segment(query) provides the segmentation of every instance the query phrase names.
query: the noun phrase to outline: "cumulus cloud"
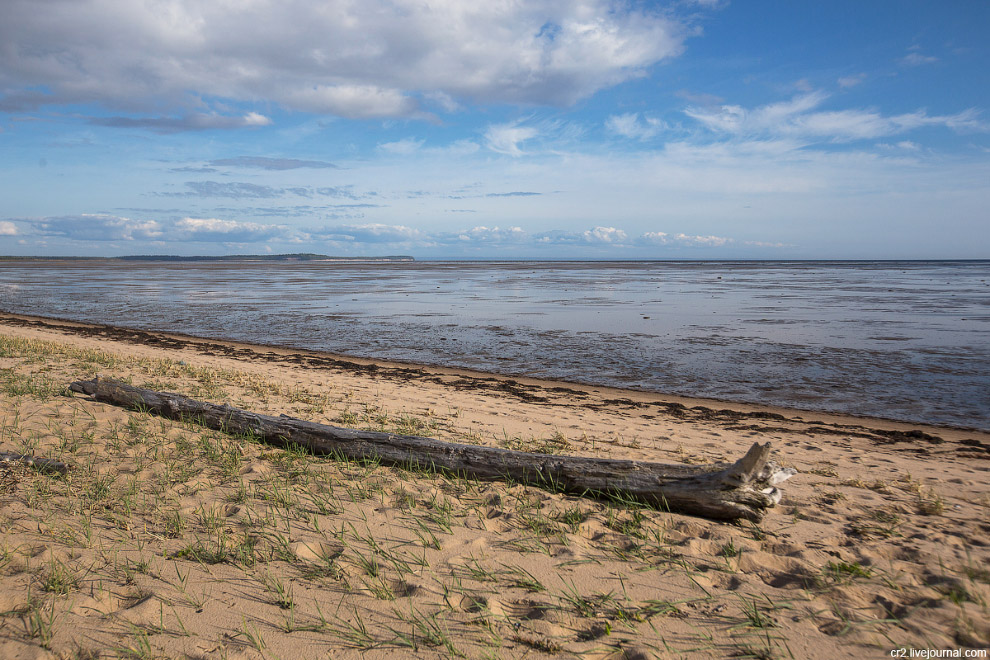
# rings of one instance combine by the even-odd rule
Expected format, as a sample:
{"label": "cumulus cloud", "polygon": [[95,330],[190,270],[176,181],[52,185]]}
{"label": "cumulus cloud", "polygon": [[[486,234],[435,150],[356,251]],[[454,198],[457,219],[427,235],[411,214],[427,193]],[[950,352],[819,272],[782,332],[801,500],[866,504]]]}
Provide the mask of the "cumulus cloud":
{"label": "cumulus cloud", "polygon": [[[641,244],[660,246],[708,247],[719,247],[733,243],[735,239],[710,235],[706,236],[700,235],[688,235],[683,233],[671,234],[665,232],[657,231],[655,232],[647,232],[641,235],[637,242]],[[759,243],[759,245],[765,246],[769,244]]]}
{"label": "cumulus cloud", "polygon": [[110,241],[127,242],[152,241],[179,242],[259,242],[278,237],[286,238],[294,232],[283,225],[269,225],[212,218],[195,218],[189,217],[159,221],[103,214],[81,214],[31,219],[27,220],[36,233],[45,236],[56,236],[79,241],[106,242]]}
{"label": "cumulus cloud", "polygon": [[392,249],[437,248],[453,253],[463,250],[467,254],[477,254],[481,250],[513,250],[520,254],[542,252],[570,248],[575,255],[582,252],[656,255],[658,248],[673,250],[681,248],[714,249],[732,245],[746,247],[790,247],[771,241],[738,241],[729,237],[653,231],[632,236],[619,227],[601,225],[585,230],[554,230],[531,232],[520,226],[478,225],[455,231],[424,230],[400,224],[354,221],[345,214],[350,208],[324,207],[299,207],[295,214],[291,208],[227,210],[232,214],[268,215],[263,211],[274,210],[280,216],[292,215],[331,218],[337,210],[344,211],[337,223],[301,229],[281,224],[269,224],[222,217],[175,216],[164,219],[145,219],[103,214],[87,214],[33,218],[16,218],[0,221],[0,235],[26,235],[13,222],[23,223],[28,229],[27,237],[54,237],[80,242],[104,243],[111,242],[123,243],[142,244],[195,244],[326,243],[337,249],[375,250],[375,246],[388,246]]}
{"label": "cumulus cloud", "polygon": [[416,229],[401,225],[390,225],[379,223],[346,225],[328,226],[312,230],[308,233],[315,238],[330,241],[364,243],[401,243],[425,239],[426,234]]}
{"label": "cumulus cloud", "polygon": [[[35,0],[6,0],[0,28],[0,105],[23,110],[45,104],[96,104],[128,115],[167,112],[181,117],[132,120],[125,116],[100,121],[112,126],[139,126],[161,131],[202,129],[205,115],[194,115],[210,100],[275,103],[289,109],[348,117],[425,117],[420,98],[445,112],[456,109],[460,101],[565,105],[644,73],[650,66],[680,53],[691,30],[671,10],[609,0],[423,3],[416,0],[229,2],[222,0],[165,0],[136,3],[131,0],[49,0],[41,12]],[[259,114],[235,118],[244,125],[259,125],[269,121]],[[214,118],[212,128],[234,125]]]}
{"label": "cumulus cloud", "polygon": [[626,231],[612,227],[605,227],[599,226],[583,233],[584,239],[590,243],[622,243],[626,240],[627,236]]}
{"label": "cumulus cloud", "polygon": [[663,121],[657,118],[644,116],[641,120],[638,113],[628,113],[610,116],[605,123],[607,129],[614,134],[633,139],[646,140],[654,137],[667,127]]}
{"label": "cumulus cloud", "polygon": [[578,232],[559,230],[554,230],[540,233],[535,235],[535,240],[538,244],[569,245],[621,245],[625,244],[627,237],[626,231],[613,227],[598,226],[583,232]]}
{"label": "cumulus cloud", "polygon": [[232,242],[237,243],[262,242],[271,238],[284,237],[288,231],[286,227],[278,225],[265,225],[249,222],[245,222],[212,218],[196,218],[186,217],[174,223],[170,229],[168,239],[176,241],[214,242]]}
{"label": "cumulus cloud", "polygon": [[874,110],[854,110],[826,111],[817,109],[829,96],[821,91],[794,96],[791,100],[748,109],[735,105],[724,105],[717,109],[691,107],[685,110],[686,114],[710,130],[728,134],[749,137],[771,136],[829,140],[838,142],[862,139],[872,139],[899,134],[927,126],[940,126],[956,130],[988,131],[990,127],[979,119],[979,112],[970,109],[951,115],[929,115],[923,110],[898,115],[886,116]]}
{"label": "cumulus cloud", "polygon": [[[428,232],[401,225],[372,223],[330,226],[308,231],[308,235],[312,239],[351,244],[393,244],[441,246],[457,248],[496,248],[503,247],[515,249],[524,247],[539,248],[567,247],[605,249],[618,249],[660,247],[672,247],[716,248],[736,243],[735,239],[711,235],[691,235],[683,233],[648,232],[632,239],[624,229],[608,226],[597,226],[585,231],[553,230],[532,233],[519,226],[500,227],[480,225],[453,232]],[[769,246],[769,243],[759,243],[760,246]]]}
{"label": "cumulus cloud", "polygon": [[522,243],[529,239],[529,234],[520,227],[515,226],[503,228],[497,227],[477,226],[470,229],[438,237],[441,242],[456,242],[462,244],[497,244]]}
{"label": "cumulus cloud", "polygon": [[89,241],[113,241],[158,240],[163,236],[162,224],[154,220],[140,220],[104,214],[81,214],[75,215],[57,216],[31,220],[30,224],[37,233],[50,236],[58,236],[76,240]]}

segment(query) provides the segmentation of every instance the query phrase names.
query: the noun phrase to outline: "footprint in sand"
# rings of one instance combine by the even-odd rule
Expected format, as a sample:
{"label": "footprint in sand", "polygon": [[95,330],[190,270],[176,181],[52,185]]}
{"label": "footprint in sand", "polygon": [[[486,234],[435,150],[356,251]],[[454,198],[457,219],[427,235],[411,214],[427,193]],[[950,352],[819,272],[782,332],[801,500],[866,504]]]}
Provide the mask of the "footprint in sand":
{"label": "footprint in sand", "polygon": [[314,562],[323,562],[334,559],[340,555],[343,550],[342,546],[329,543],[322,541],[301,541],[289,544],[289,549],[299,560]]}

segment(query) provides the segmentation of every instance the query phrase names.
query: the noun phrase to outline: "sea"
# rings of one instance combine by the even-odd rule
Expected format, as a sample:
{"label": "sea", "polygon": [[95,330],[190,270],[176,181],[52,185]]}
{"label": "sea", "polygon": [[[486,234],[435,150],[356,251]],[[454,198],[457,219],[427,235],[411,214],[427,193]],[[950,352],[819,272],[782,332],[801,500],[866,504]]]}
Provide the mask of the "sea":
{"label": "sea", "polygon": [[990,430],[990,261],[631,261],[193,262],[0,260],[0,309],[9,312],[328,352],[333,354],[446,366],[656,392]]}

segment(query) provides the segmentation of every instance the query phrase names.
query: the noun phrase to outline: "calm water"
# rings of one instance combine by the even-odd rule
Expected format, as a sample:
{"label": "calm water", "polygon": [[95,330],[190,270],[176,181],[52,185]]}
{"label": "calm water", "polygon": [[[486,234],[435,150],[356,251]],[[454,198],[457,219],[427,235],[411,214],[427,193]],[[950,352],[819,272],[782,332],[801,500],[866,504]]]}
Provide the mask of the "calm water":
{"label": "calm water", "polygon": [[0,310],[320,350],[341,354],[454,366],[648,390],[990,429],[990,261],[976,262],[668,262],[633,263],[427,262],[382,264],[270,263],[0,263]]}

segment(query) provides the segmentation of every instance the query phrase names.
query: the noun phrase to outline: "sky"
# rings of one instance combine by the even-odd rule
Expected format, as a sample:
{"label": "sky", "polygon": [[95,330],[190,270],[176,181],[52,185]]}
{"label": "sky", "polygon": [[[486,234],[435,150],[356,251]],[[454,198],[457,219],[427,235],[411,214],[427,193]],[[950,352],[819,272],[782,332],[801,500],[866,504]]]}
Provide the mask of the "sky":
{"label": "sky", "polygon": [[401,254],[426,259],[915,259],[990,258],[990,4],[982,0],[916,1],[677,0],[672,2],[589,0],[4,0],[0,33],[0,255],[46,256],[201,255],[311,252],[347,256]]}

